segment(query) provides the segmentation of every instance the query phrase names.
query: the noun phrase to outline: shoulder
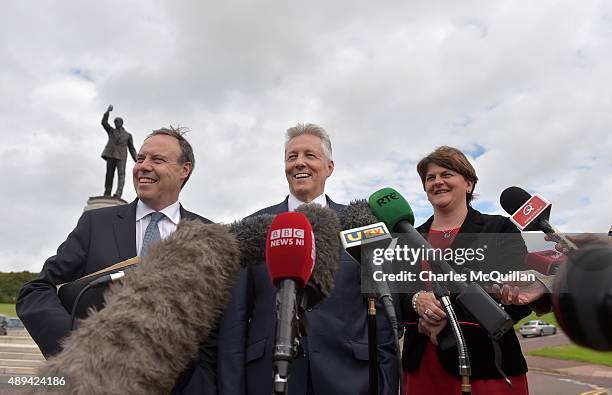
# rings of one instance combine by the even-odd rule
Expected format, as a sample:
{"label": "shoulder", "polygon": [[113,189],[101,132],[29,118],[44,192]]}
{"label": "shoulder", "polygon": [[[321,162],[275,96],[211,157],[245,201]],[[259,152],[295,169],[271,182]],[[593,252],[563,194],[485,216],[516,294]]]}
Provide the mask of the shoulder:
{"label": "shoulder", "polygon": [[181,217],[186,219],[193,220],[199,220],[205,224],[210,224],[214,222],[200,215],[186,210],[181,206]]}
{"label": "shoulder", "polygon": [[106,207],[90,210],[83,212],[82,216],[85,216],[93,218],[99,218],[112,217],[118,214],[122,214],[126,213],[130,211],[134,211],[135,213],[136,207],[136,201],[128,204],[124,204],[116,206]]}
{"label": "shoulder", "polygon": [[429,219],[419,226],[415,229],[420,233],[428,233],[429,230],[433,221],[433,214]]}
{"label": "shoulder", "polygon": [[483,232],[490,233],[519,233],[519,231],[509,218],[505,216],[493,214],[485,214],[475,209],[470,207],[466,221],[481,227]]}
{"label": "shoulder", "polygon": [[284,201],[277,204],[266,207],[255,212],[247,216],[246,218],[254,217],[259,215],[266,214],[271,214],[273,215],[288,211],[288,206],[287,199],[284,200]]}
{"label": "shoulder", "polygon": [[327,200],[329,208],[330,208],[335,211],[338,212],[344,208],[346,207],[346,205],[334,202],[327,194],[326,196]]}
{"label": "shoulder", "polygon": [[197,214],[193,214],[193,217],[190,219],[197,219],[204,223],[205,224],[210,224],[215,223],[211,220],[210,220],[207,218]]}

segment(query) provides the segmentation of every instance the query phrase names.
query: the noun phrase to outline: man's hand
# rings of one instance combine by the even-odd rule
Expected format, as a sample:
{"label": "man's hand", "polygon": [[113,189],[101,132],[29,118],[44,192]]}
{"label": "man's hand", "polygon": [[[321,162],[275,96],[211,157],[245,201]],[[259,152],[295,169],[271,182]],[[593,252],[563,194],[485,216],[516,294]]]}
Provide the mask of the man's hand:
{"label": "man's hand", "polygon": [[[589,233],[579,234],[580,235],[567,236],[568,239],[575,243],[578,247],[582,247],[590,245],[602,244],[607,246],[612,247],[612,237],[600,234]],[[563,253],[567,253],[570,251],[562,244],[558,242],[555,246],[555,249]],[[545,240],[550,241],[554,241],[550,235],[545,235]]]}
{"label": "man's hand", "polygon": [[434,324],[432,324],[421,317],[418,322],[418,331],[423,334],[427,335],[432,343],[437,346],[438,345],[437,338],[438,334],[443,330],[447,323],[447,319],[445,318],[441,320]]}
{"label": "man's hand", "polygon": [[500,287],[498,284],[494,284],[491,288],[491,292],[505,305],[524,305],[532,303],[537,300],[545,294],[547,290],[543,283],[538,280],[531,282],[509,282]]}
{"label": "man's hand", "polygon": [[107,112],[111,112],[113,110],[113,106],[114,105],[110,104],[107,109]]}

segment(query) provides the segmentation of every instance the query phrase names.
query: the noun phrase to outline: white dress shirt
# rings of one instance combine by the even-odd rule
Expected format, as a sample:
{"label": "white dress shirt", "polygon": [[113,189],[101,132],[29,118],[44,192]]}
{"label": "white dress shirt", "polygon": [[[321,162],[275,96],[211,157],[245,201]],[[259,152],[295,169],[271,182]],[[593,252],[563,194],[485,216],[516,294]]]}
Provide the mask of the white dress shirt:
{"label": "white dress shirt", "polygon": [[[288,204],[288,209],[290,212],[294,211],[301,205],[305,203],[301,201],[290,193],[289,195]],[[311,201],[310,203],[316,203],[324,207],[328,206],[326,197],[324,193],[323,193]]]}
{"label": "white dress shirt", "polygon": [[[178,201],[159,211],[165,215],[158,223],[161,239],[165,238],[175,231],[180,220],[180,205]],[[149,214],[155,211],[138,199],[136,211],[136,246],[137,254],[140,256],[144,235],[151,218]]]}

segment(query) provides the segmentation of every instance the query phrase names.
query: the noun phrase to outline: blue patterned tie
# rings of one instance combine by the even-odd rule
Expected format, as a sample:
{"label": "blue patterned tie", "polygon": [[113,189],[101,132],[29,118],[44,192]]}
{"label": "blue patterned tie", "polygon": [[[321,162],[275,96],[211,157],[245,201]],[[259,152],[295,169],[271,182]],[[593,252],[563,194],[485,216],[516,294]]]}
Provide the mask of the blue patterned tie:
{"label": "blue patterned tie", "polygon": [[151,244],[155,243],[161,239],[161,237],[158,226],[158,222],[164,217],[164,214],[160,212],[154,212],[150,214],[150,221],[147,227],[144,235],[143,242],[141,250],[141,256],[143,257],[147,255],[147,250]]}

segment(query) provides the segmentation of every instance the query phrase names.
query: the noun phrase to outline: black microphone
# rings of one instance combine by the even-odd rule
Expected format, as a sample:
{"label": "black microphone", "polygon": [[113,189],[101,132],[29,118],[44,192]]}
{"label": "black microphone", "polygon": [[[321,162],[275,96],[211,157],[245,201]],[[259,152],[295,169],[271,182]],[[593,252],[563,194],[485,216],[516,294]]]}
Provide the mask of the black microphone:
{"label": "black microphone", "polygon": [[602,351],[612,351],[612,286],[612,251],[610,247],[595,245],[591,247],[583,247],[569,254],[567,263],[561,267],[555,278],[552,295],[554,314],[563,331],[577,344],[590,348]]}
{"label": "black microphone", "polygon": [[[440,281],[452,292],[458,294],[456,299],[478,322],[491,338],[498,340],[513,327],[513,322],[511,318],[487,292],[475,282],[468,283],[460,280],[462,276],[443,259],[439,259],[438,254],[428,254],[428,261],[435,270],[443,274],[446,281]],[[406,201],[398,192],[394,191],[399,197],[381,205],[379,195],[382,193],[388,196],[390,188],[385,188],[371,195],[369,199],[369,204],[374,214],[380,218],[386,218],[390,222],[385,221],[388,227],[401,234],[399,239],[411,248],[433,250],[433,248],[411,224],[409,220],[402,217],[401,212],[412,214],[412,210]]]}
{"label": "black microphone", "polygon": [[532,195],[520,187],[512,186],[504,190],[500,197],[500,203],[502,207],[510,216],[511,221],[522,231],[538,230],[550,235],[555,242],[563,244],[571,251],[579,249],[574,243],[558,231],[549,221],[552,204],[545,199],[538,195]]}
{"label": "black microphone", "polygon": [[265,253],[267,233],[274,218],[274,215],[268,214],[263,214],[245,218],[239,221],[235,221],[229,225],[229,231],[235,237],[238,242],[240,255],[240,266],[245,267],[257,264],[261,264],[265,262]]}
{"label": "black microphone", "polygon": [[232,282],[239,269],[238,243],[225,226],[194,221],[182,220],[172,235],[151,246],[146,257],[130,274],[128,281],[113,282],[104,296],[106,308],[93,312],[81,322],[78,329],[72,332],[64,339],[63,350],[50,360],[36,373],[42,377],[65,377],[65,385],[61,387],[41,387],[37,390],[77,394],[168,394],[187,365],[198,356],[200,343],[214,327],[228,301]]}
{"label": "black microphone", "polygon": [[[353,201],[339,212],[340,222],[344,231],[340,232],[340,239],[345,250],[355,261],[361,265],[367,276],[367,283],[374,286],[375,292],[384,310],[393,332],[394,336],[400,379],[399,385],[400,393],[403,393],[401,350],[399,343],[398,322],[389,285],[386,281],[372,281],[375,271],[374,250],[392,248],[397,240],[393,239],[384,222],[379,222],[372,212],[367,202],[363,199]],[[373,317],[367,333],[374,338],[375,334],[371,332],[374,328],[375,318],[374,314],[369,311],[368,318]],[[371,377],[378,373],[371,371]],[[377,369],[376,366],[371,365],[371,369]],[[373,387],[375,382],[371,382]]]}
{"label": "black microphone", "polygon": [[306,216],[313,229],[316,251],[315,265],[310,279],[305,290],[308,298],[308,308],[321,302],[330,295],[334,287],[336,274],[338,269],[338,263],[340,256],[340,243],[338,237],[340,230],[340,225],[338,217],[334,211],[315,203],[300,205],[295,211],[302,213]]}
{"label": "black microphone", "polygon": [[[333,210],[314,203],[300,205],[295,211],[305,214],[312,227],[316,248],[316,254],[315,265],[309,281],[304,290],[304,299],[307,308],[311,308],[320,303],[330,294],[334,286],[335,275],[337,271],[340,249],[340,244],[338,237],[340,226],[337,216]],[[246,218],[230,224],[230,231],[238,240],[240,247],[240,262],[242,267],[256,265],[265,263],[265,253],[267,233],[275,216],[270,214],[263,214]]]}
{"label": "black microphone", "polygon": [[[370,280],[376,270],[373,260],[373,253],[375,249],[386,249],[394,242],[385,224],[377,219],[372,212],[366,200],[354,200],[339,212],[339,217],[342,228],[345,231],[340,232],[340,239],[345,250],[356,262],[364,266]],[[392,327],[397,330],[397,319],[390,289],[387,281],[369,281],[374,287],[379,300],[383,307]]]}

